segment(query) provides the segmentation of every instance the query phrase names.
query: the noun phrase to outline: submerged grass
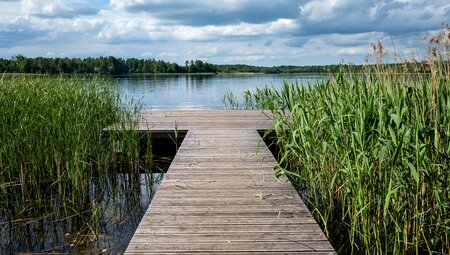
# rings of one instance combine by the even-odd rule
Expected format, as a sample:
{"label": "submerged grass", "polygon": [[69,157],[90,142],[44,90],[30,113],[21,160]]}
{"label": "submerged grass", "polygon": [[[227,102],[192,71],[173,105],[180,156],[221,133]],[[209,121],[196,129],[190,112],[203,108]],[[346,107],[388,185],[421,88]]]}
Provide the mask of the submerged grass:
{"label": "submerged grass", "polygon": [[[415,66],[409,61],[395,66],[382,64],[382,60],[385,55],[381,45],[374,46],[377,65],[368,67],[365,73],[355,74],[348,70],[343,70],[326,81],[320,81],[310,86],[286,83],[280,91],[265,87],[252,94],[247,91],[244,108],[259,108],[272,110],[275,118],[274,130],[277,136],[277,142],[281,150],[279,156],[280,169],[278,173],[287,175],[299,189],[308,205],[337,250],[341,254],[450,254],[450,248],[450,34],[448,30],[432,38],[427,49],[429,56],[424,62],[430,73],[404,73],[403,66]],[[231,97],[229,108],[240,108],[233,95],[226,95],[225,101]]]}
{"label": "submerged grass", "polygon": [[[115,123],[128,129],[135,124],[134,117],[141,107],[135,102],[122,103],[115,87],[101,77],[66,77],[11,75],[3,75],[0,80],[0,212],[7,215],[7,220],[13,221],[25,218],[41,207],[52,207],[59,214],[59,218],[70,217],[90,211],[88,222],[95,222],[101,212],[98,206],[102,200],[97,191],[110,186],[107,175],[116,170],[117,162],[130,173],[141,173],[145,165],[151,164],[151,143],[147,141],[148,146],[144,150],[148,156],[142,159],[139,145],[143,135],[132,131],[108,132],[107,136],[102,130]],[[39,215],[43,219],[49,215]],[[84,226],[91,231],[89,226]]]}

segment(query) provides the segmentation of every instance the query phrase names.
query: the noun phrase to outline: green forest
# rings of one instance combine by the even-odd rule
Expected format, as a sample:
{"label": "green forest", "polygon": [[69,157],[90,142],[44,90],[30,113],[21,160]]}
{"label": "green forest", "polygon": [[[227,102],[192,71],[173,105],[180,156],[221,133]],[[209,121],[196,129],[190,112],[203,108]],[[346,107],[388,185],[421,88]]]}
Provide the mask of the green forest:
{"label": "green forest", "polygon": [[166,62],[161,60],[149,59],[141,59],[131,58],[127,59],[117,58],[111,56],[107,57],[87,58],[43,58],[45,57],[30,58],[20,55],[7,59],[0,59],[0,71],[4,73],[26,73],[49,74],[92,74],[119,75],[141,73],[213,73],[217,72],[214,65],[197,60],[193,61],[186,61],[185,66],[181,66],[175,63]]}
{"label": "green forest", "polygon": [[255,73],[322,73],[337,72],[340,65],[314,66],[277,66],[271,67],[244,65],[220,65],[212,64],[198,60],[187,60],[183,66],[176,63],[153,59],[139,59],[133,58],[123,59],[110,56],[106,57],[89,58],[48,58],[42,57],[30,58],[20,55],[8,59],[0,58],[0,72],[5,73],[21,73],[44,74],[93,74],[116,75],[136,74],[145,73],[246,73],[250,72]]}
{"label": "green forest", "polygon": [[[341,68],[355,72],[360,72],[365,68],[369,67],[373,69],[375,65],[358,65],[342,64],[315,66],[298,66],[288,65],[268,67],[264,66],[257,66],[238,64],[213,64],[199,60],[186,60],[184,65],[180,65],[174,62],[169,62],[155,59],[119,58],[111,56],[106,57],[70,58],[48,58],[42,57],[30,58],[20,55],[8,59],[0,58],[0,73],[7,73],[53,74],[91,74],[114,75],[142,74],[151,73],[264,73],[268,74],[287,73],[337,73]],[[400,64],[385,64],[393,67],[400,65],[405,73],[417,72],[428,73],[429,71],[427,67],[424,63],[404,63]]]}

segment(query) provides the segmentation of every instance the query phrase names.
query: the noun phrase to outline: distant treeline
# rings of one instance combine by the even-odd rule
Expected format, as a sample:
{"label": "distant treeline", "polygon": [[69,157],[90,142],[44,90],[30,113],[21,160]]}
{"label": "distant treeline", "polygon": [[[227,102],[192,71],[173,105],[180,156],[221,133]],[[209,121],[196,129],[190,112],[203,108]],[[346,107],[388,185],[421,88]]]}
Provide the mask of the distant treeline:
{"label": "distant treeline", "polygon": [[[141,59],[131,58],[125,59],[112,57],[82,58],[46,58],[42,57],[30,58],[21,55],[17,55],[9,59],[0,58],[0,73],[22,73],[45,74],[91,74],[120,75],[146,73],[333,73],[338,72],[340,68],[347,68],[350,66],[344,65],[301,66],[275,66],[271,67],[244,65],[239,64],[229,65],[217,65],[197,60],[186,61],[184,66],[176,63],[153,59]],[[414,64],[408,64],[406,72],[417,72],[419,68],[421,72],[428,72],[420,62]],[[364,65],[351,65],[352,71],[357,72],[362,71]],[[394,66],[400,64],[391,64]]]}
{"label": "distant treeline", "polygon": [[127,59],[117,58],[111,56],[107,57],[87,58],[47,58],[41,57],[33,58],[29,58],[19,55],[9,59],[0,59],[0,72],[17,73],[59,74],[65,73],[68,74],[95,74],[116,75],[142,73],[217,73],[217,66],[198,60],[186,61],[184,67],[175,63],[152,59],[141,59],[131,58]]}
{"label": "distant treeline", "polygon": [[259,66],[243,65],[238,64],[234,65],[215,65],[220,72],[227,73],[245,72],[252,73],[285,73],[333,73],[338,71],[341,65],[333,65],[311,66],[277,66],[269,67]]}

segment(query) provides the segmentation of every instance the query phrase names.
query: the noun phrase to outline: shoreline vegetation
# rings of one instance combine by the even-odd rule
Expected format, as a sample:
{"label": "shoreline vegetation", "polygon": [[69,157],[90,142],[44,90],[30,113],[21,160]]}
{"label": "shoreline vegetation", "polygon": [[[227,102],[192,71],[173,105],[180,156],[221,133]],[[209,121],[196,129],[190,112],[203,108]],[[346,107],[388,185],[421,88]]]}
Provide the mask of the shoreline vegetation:
{"label": "shoreline vegetation", "polygon": [[[93,172],[101,173],[110,169],[116,156],[115,148],[111,141],[116,140],[125,143],[120,146],[128,153],[127,160],[132,171],[139,172],[135,166],[139,158],[137,133],[122,137],[105,137],[102,129],[116,123],[123,127],[136,125],[134,117],[140,110],[140,106],[135,102],[131,101],[124,105],[114,86],[104,79],[97,77],[84,78],[80,77],[22,76],[7,76],[3,75],[0,79],[0,107],[2,111],[0,118],[0,145],[0,178],[4,196],[17,195],[9,188],[18,186],[22,188],[18,194],[24,207],[28,199],[39,200],[41,184],[48,184],[55,185],[58,193],[84,196],[89,191],[84,176],[92,176]],[[67,180],[71,180],[67,187],[61,184]]]}
{"label": "shoreline vegetation", "polygon": [[[176,63],[153,59],[142,59],[130,58],[128,59],[116,58],[112,56],[92,58],[46,58],[42,57],[30,58],[20,55],[8,59],[0,58],[0,73],[44,74],[94,74],[118,76],[120,75],[159,74],[165,75],[170,74],[297,74],[320,73],[338,73],[341,67],[345,69],[351,69],[355,72],[364,72],[369,66],[373,69],[377,67],[374,65],[360,65],[344,64],[328,65],[306,66],[294,66],[290,65],[269,67],[238,64],[230,64],[228,65],[207,63],[200,60],[194,60],[186,61],[184,66]],[[408,63],[400,65],[402,73],[429,73],[428,65],[423,62],[418,63]],[[392,63],[392,67],[400,67],[397,63]]]}
{"label": "shoreline vegetation", "polygon": [[[137,102],[130,101],[125,104],[121,101],[116,88],[105,79],[100,77],[70,77],[43,75],[36,76],[20,75],[2,75],[0,81],[0,249],[7,253],[37,251],[51,251],[67,253],[85,245],[94,249],[96,245],[108,245],[102,241],[117,232],[126,231],[129,225],[136,226],[144,210],[139,206],[142,202],[139,196],[145,189],[150,194],[153,188],[152,180],[145,180],[148,184],[144,190],[141,186],[144,178],[142,173],[148,173],[145,178],[151,179],[152,149],[148,140],[144,149],[142,145],[142,133],[131,131],[104,132],[104,128],[119,123],[119,129],[135,125],[134,115],[141,109]],[[124,223],[122,228],[115,221]]]}
{"label": "shoreline vegetation", "polygon": [[430,38],[426,51],[427,55],[424,62],[429,73],[405,73],[402,66],[415,65],[394,55],[399,61],[398,65],[387,65],[382,62],[386,55],[381,44],[374,46],[375,68],[367,68],[364,73],[355,73],[353,69],[342,67],[338,73],[308,86],[287,83],[278,91],[270,87],[258,89],[254,93],[247,91],[241,101],[231,93],[225,95],[223,101],[227,109],[267,109],[273,113],[275,121],[273,129],[268,131],[276,134],[276,144],[279,149],[277,174],[287,176],[295,186],[339,254],[450,254],[450,28]]}

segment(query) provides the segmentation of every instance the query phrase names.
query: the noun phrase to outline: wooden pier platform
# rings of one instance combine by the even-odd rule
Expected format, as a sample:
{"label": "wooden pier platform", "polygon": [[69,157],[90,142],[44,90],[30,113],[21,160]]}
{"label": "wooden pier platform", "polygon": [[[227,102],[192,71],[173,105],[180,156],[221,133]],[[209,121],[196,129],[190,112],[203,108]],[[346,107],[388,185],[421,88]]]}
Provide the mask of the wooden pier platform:
{"label": "wooden pier platform", "polygon": [[256,130],[268,130],[272,124],[271,117],[263,114],[259,111],[244,111],[185,110],[181,111],[146,111],[141,114],[139,130],[162,131],[173,131],[176,123],[178,130],[188,131],[170,167],[126,250],[126,254],[335,254],[334,250],[318,225],[290,183],[279,181],[274,175],[273,169],[276,161]]}

